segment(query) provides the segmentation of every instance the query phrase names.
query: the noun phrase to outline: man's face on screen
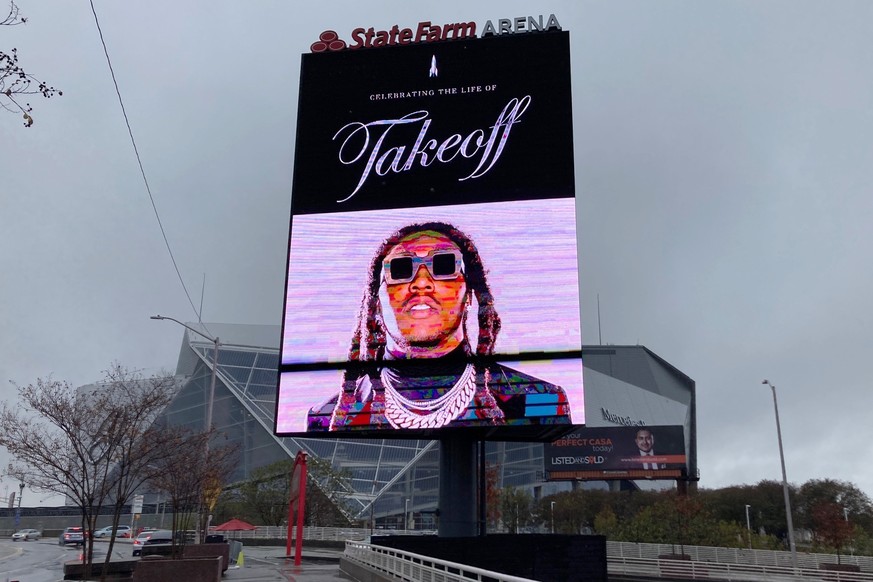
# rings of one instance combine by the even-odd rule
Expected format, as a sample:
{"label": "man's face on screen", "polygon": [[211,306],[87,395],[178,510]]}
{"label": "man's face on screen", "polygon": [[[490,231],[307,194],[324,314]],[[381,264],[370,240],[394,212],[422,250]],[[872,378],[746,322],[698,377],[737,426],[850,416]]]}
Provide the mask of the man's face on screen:
{"label": "man's face on screen", "polygon": [[653,436],[651,432],[646,430],[639,430],[636,435],[636,443],[639,450],[647,453],[651,452],[653,448],[654,440]]}
{"label": "man's face on screen", "polygon": [[424,231],[407,236],[387,253],[383,267],[383,276],[391,309],[404,343],[414,348],[417,357],[437,357],[451,351],[463,341],[463,319],[466,307],[467,290],[459,247],[446,236],[433,231]]}

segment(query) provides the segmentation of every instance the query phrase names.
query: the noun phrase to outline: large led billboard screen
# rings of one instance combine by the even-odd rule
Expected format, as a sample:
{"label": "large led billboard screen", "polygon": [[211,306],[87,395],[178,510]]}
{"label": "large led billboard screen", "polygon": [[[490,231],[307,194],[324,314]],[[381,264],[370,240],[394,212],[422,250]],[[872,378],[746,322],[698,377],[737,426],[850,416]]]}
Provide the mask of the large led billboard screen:
{"label": "large led billboard screen", "polygon": [[551,440],[584,422],[568,35],[560,31],[303,55],[302,64],[276,421],[278,435],[413,437],[463,430],[480,438]]}

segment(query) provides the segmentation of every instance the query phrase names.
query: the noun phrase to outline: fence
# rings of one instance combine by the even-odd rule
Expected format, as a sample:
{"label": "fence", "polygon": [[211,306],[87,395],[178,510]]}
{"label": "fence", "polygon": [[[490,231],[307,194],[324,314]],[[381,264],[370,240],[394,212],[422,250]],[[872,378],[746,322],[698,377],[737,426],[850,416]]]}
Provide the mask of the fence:
{"label": "fence", "polygon": [[[371,533],[370,528],[342,528],[305,526],[303,538],[309,540],[332,541],[361,540],[369,540]],[[283,526],[257,526],[255,530],[241,531],[217,532],[214,526],[210,528],[210,533],[222,533],[229,538],[242,540],[263,539],[286,539],[287,533],[287,528]],[[375,535],[436,535],[434,530],[389,530],[377,529],[371,531]],[[295,534],[292,528],[292,539]]]}
{"label": "fence", "polygon": [[534,582],[529,579],[502,574],[443,560],[381,546],[377,546],[362,542],[346,541],[344,557],[351,562],[373,569],[393,578],[410,582]]}
{"label": "fence", "polygon": [[[656,559],[663,554],[682,553],[690,556],[691,560],[699,562],[792,568],[791,553],[785,551],[753,550],[734,548],[644,543],[621,542],[607,541],[607,554],[609,558],[639,558]],[[837,564],[837,555],[813,553],[797,552],[798,568],[819,570],[822,564]],[[841,555],[838,563],[856,565],[864,572],[873,573],[873,556],[849,556]]]}
{"label": "fence", "polygon": [[[792,568],[791,555],[788,551],[752,550],[738,548],[642,543],[607,541],[607,555],[611,558],[642,558],[655,559],[664,554],[683,553],[689,555],[693,561],[732,564],[743,564]],[[306,526],[304,530],[304,539],[337,541],[356,540],[368,540],[371,533],[370,528],[343,528]],[[254,531],[226,532],[226,536],[237,539],[285,539],[287,531],[286,527],[258,526]],[[836,554],[797,552],[799,568],[818,569],[823,564],[836,564],[838,560]],[[864,572],[873,572],[873,556],[853,556],[841,555],[838,563],[856,565]],[[371,532],[376,535],[432,535],[436,532],[429,530],[384,530],[376,529]]]}
{"label": "fence", "polygon": [[817,581],[842,582],[873,582],[873,574],[865,572],[860,573],[802,568],[795,569],[788,567],[764,565],[691,561],[677,560],[608,556],[608,571],[611,576],[619,575],[676,579],[714,579],[727,582],[808,582]]}
{"label": "fence", "polygon": [[[364,540],[368,538],[370,531],[366,528],[341,528],[305,526],[303,538],[309,540],[329,541]],[[215,531],[215,527],[210,527],[210,533],[220,533],[231,539],[235,539],[243,541],[257,539],[286,539],[287,533],[287,527],[277,526],[257,526],[255,530],[245,531],[233,531],[221,532]],[[292,532],[292,540],[294,535],[294,528]]]}
{"label": "fence", "polygon": [[[837,564],[837,556],[830,554],[798,553],[798,569],[792,568],[790,552],[697,546],[680,546],[623,542],[607,542],[608,572],[612,575],[640,576],[693,579],[709,578],[733,582],[778,582],[823,580],[831,582],[873,582],[873,558],[866,556],[842,556],[839,562],[858,566],[862,572],[849,572],[820,569],[825,564]],[[517,581],[522,579],[388,548],[351,540],[346,542],[345,556],[355,562],[412,582],[423,580],[446,582],[465,580]],[[369,532],[366,528],[329,531],[335,528],[306,528],[305,539],[311,539],[308,534],[323,536],[318,539],[338,539],[353,532],[365,539]],[[660,559],[659,556],[680,552],[689,556],[689,560]],[[392,534],[404,534],[402,530]]]}

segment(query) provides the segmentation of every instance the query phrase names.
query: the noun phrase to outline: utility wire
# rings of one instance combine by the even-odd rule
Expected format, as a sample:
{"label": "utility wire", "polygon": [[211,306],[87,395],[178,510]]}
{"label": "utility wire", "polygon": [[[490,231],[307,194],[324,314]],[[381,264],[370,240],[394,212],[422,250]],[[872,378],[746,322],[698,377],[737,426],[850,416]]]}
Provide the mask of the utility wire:
{"label": "utility wire", "polygon": [[125,108],[103,34],[95,8],[93,0],[89,0],[104,52],[124,119],[144,183],[167,250],[180,283],[194,313],[200,322],[199,315],[183,279],[169,242],[147,179]]}

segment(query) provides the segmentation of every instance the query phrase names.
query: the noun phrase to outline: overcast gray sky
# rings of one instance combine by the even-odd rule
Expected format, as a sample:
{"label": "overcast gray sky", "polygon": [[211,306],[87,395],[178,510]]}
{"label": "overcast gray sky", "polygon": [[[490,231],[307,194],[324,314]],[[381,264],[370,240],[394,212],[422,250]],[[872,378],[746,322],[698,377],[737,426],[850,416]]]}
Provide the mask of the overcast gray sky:
{"label": "overcast gray sky", "polygon": [[[752,1],[464,2],[321,2],[94,1],[148,179],[181,272],[197,304],[205,273],[204,321],[279,325],[281,317],[300,57],[323,30],[334,29],[347,39],[352,28],[461,22],[553,13],[571,34],[578,227],[581,268],[583,336],[586,344],[598,343],[597,294],[600,298],[604,343],[645,345],[697,381],[700,484],[715,487],[780,477],[772,401],[764,377],[778,386],[789,480],[831,477],[851,481],[873,496],[871,353],[873,318],[873,195],[873,35],[873,4],[866,2]],[[195,318],[170,262],[132,150],[89,3],[17,0],[28,25],[0,28],[0,51],[17,47],[24,68],[65,92],[51,101],[33,98],[35,124],[26,130],[17,116],[0,113],[0,396],[16,398],[10,381],[24,384],[49,375],[78,385],[95,381],[113,360],[149,372],[174,368],[183,331],[173,323],[148,320],[157,313],[188,321]],[[25,506],[45,496],[25,492]],[[519,62],[519,75],[537,75]]]}

